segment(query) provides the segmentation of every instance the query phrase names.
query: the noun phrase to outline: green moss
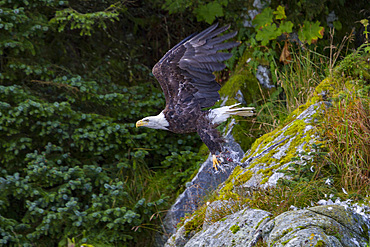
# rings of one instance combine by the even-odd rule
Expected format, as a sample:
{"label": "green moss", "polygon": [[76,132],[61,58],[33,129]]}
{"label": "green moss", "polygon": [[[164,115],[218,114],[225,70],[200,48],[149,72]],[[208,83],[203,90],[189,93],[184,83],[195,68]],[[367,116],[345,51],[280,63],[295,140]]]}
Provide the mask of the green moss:
{"label": "green moss", "polygon": [[[340,240],[341,240],[342,236],[340,234],[340,230],[337,226],[333,225],[330,226],[323,229],[326,234],[329,235],[334,236]],[[336,211],[339,212],[341,211]]]}
{"label": "green moss", "polygon": [[185,223],[184,227],[185,229],[185,237],[187,237],[190,233],[194,231],[196,232],[200,231],[202,226],[204,222],[206,209],[207,208],[206,205],[204,205],[198,209],[192,214],[193,218]]}
{"label": "green moss", "polygon": [[265,184],[267,181],[268,183],[269,177],[265,177],[265,179],[264,177],[260,183],[261,184]]}
{"label": "green moss", "polygon": [[[296,137],[292,139],[290,146],[285,152],[285,157],[279,160],[272,157],[277,153],[278,147],[286,144],[286,142],[281,143],[279,146],[275,147],[275,149],[255,160],[254,160],[249,168],[253,167],[254,164],[273,164],[273,163],[277,164],[264,169],[257,171],[266,175],[272,175],[272,171],[289,162],[290,162],[292,157],[296,156],[296,147],[305,141],[307,142],[311,139],[309,133],[306,134],[304,139],[303,137],[304,135],[303,133],[306,126],[305,122],[302,120],[298,120],[291,125],[284,133],[284,136],[291,136],[296,135]],[[265,141],[260,142],[261,144],[265,143],[269,143],[278,136],[282,134],[280,130],[275,133],[270,135],[265,136]],[[266,148],[262,144],[260,149]]]}
{"label": "green moss", "polygon": [[271,216],[266,216],[258,222],[255,228],[256,229],[258,229],[261,223],[265,221],[264,220],[270,217]]}
{"label": "green moss", "polygon": [[244,184],[246,182],[252,177],[253,173],[252,171],[248,170],[243,170],[245,171],[241,174],[237,176],[236,176],[234,185],[237,186]]}
{"label": "green moss", "polygon": [[285,136],[290,136],[294,135],[298,133],[303,133],[304,130],[306,126],[306,123],[302,120],[295,120],[292,125],[288,128],[287,129],[284,133]]}
{"label": "green moss", "polygon": [[242,93],[245,101],[249,104],[253,103],[253,104],[257,105],[259,101],[263,98],[267,98],[275,89],[270,90],[260,87],[259,83],[257,79],[252,71],[252,67],[245,66],[246,62],[251,56],[248,51],[243,54],[243,56],[235,70],[235,74],[224,84],[219,93],[223,96],[228,96],[230,100],[226,103],[236,103],[235,96],[239,89]]}
{"label": "green moss", "polygon": [[202,144],[200,148],[199,147],[199,151],[198,154],[202,156],[206,159],[208,156],[210,152],[209,151],[208,147],[204,144]]}
{"label": "green moss", "polygon": [[284,126],[295,120],[296,120],[297,116],[298,116],[310,106],[310,104],[305,104],[300,106],[292,112],[284,121],[282,125]]}
{"label": "green moss", "polygon": [[237,224],[230,227],[231,232],[234,234],[240,230],[240,228],[238,224],[237,226],[238,222],[237,221]]}
{"label": "green moss", "polygon": [[242,160],[242,162],[244,162],[253,155],[262,151],[265,147],[264,143],[265,144],[268,144],[273,140],[280,134],[279,132],[281,128],[278,128],[273,131],[269,133],[264,134],[264,135],[256,140],[252,145],[250,150],[249,155],[245,156]]}
{"label": "green moss", "polygon": [[293,231],[293,228],[289,228],[285,230],[284,230],[281,235],[281,237],[282,237],[292,231]]}
{"label": "green moss", "polygon": [[232,190],[234,187],[234,181],[235,176],[239,175],[242,171],[242,169],[240,166],[236,166],[233,171],[226,181],[224,186],[221,190],[220,193],[222,194],[229,191],[233,191]]}
{"label": "green moss", "polygon": [[265,169],[261,169],[256,173],[261,173],[265,175],[272,175],[272,171],[280,167],[281,165],[279,162],[278,164],[271,166]]}
{"label": "green moss", "polygon": [[[249,155],[244,158],[243,162],[251,156],[261,152],[268,147],[265,145],[269,144],[279,136],[283,134],[285,137],[292,136],[290,140],[290,144],[283,157],[279,159],[274,158],[274,156],[277,152],[280,146],[286,145],[286,141],[282,143],[269,152],[256,159],[252,161],[248,168],[253,168],[256,164],[269,166],[267,168],[258,170],[258,173],[262,173],[264,176],[261,183],[262,184],[266,183],[275,170],[284,165],[291,162],[292,158],[297,156],[297,147],[302,145],[304,143],[303,149],[307,151],[311,148],[308,144],[310,143],[314,129],[312,129],[304,133],[304,131],[307,125],[303,120],[296,120],[282,133],[282,127],[279,128],[270,133],[268,133],[260,138],[253,144]],[[298,115],[302,111],[308,107],[304,106],[299,109],[292,114]]]}
{"label": "green moss", "polygon": [[316,247],[322,247],[326,246],[325,242],[322,240],[318,240],[315,246]]}
{"label": "green moss", "polygon": [[334,76],[338,78],[341,78],[344,74],[350,77],[353,77],[365,80],[370,80],[370,66],[368,62],[368,60],[370,56],[370,54],[366,53],[361,54],[361,53],[357,51],[350,55],[345,57],[341,63],[334,70]]}
{"label": "green moss", "polygon": [[222,87],[220,91],[219,91],[221,96],[228,97],[227,104],[233,104],[237,103],[237,100],[235,99],[238,89],[242,90],[241,89],[243,86],[243,84],[248,83],[249,79],[247,75],[239,74],[237,74],[230,78]]}
{"label": "green moss", "polygon": [[[264,165],[269,164],[276,163],[277,159],[273,158],[274,154],[277,152],[276,149],[274,150],[272,150],[264,155],[254,160],[253,161],[250,165],[249,168],[251,168],[255,166],[255,164]],[[260,173],[264,170],[262,169],[258,172]]]}
{"label": "green moss", "polygon": [[323,97],[323,93],[326,95],[332,95],[335,90],[336,92],[336,87],[337,87],[334,79],[330,78],[327,78],[323,80],[315,89],[314,95],[310,98],[308,100],[306,104],[307,105],[309,106],[317,103],[324,100]]}
{"label": "green moss", "polygon": [[225,195],[231,196],[235,194],[231,191],[234,189],[234,186],[238,186],[243,184],[249,180],[252,177],[253,173],[252,171],[244,169],[239,166],[237,166],[229,177],[225,182],[225,183],[224,187],[220,190],[220,197],[217,199],[224,199],[222,200],[228,199]]}
{"label": "green moss", "polygon": [[311,136],[314,132],[313,128],[305,133],[304,132],[307,125],[303,120],[295,120],[292,125],[283,132],[279,131],[273,135],[270,135],[268,139],[272,138],[273,139],[282,134],[285,136],[294,136],[294,138],[291,138],[289,148],[285,152],[285,156],[279,159],[279,160],[273,157],[276,153],[279,146],[285,145],[285,142],[282,143],[277,147],[273,150],[257,159],[252,162],[251,167],[255,164],[265,164],[270,166],[264,169],[261,169],[257,172],[265,175],[265,176],[261,183],[262,184],[267,182],[269,177],[274,173],[272,172],[287,163],[291,162],[292,158],[297,155],[297,147],[304,143],[307,144],[302,147],[308,151],[311,148],[307,145],[311,140]]}
{"label": "green moss", "polygon": [[[256,104],[262,96],[258,87],[258,82],[253,74],[245,70],[240,74],[235,75],[230,78],[223,86],[220,91],[220,96],[228,98],[226,105],[238,103],[236,95],[239,90],[243,95],[244,100],[249,104]],[[239,124],[234,125],[232,132],[234,138],[236,142],[240,144],[241,148],[245,151],[249,149],[251,145],[256,139],[253,135],[249,135],[249,132],[252,127],[252,123],[244,118],[240,117],[235,117]]]}
{"label": "green moss", "polygon": [[220,192],[220,194],[224,194],[225,192],[229,192],[233,190],[234,186],[232,182],[229,182],[228,184],[227,182]]}
{"label": "green moss", "polygon": [[297,237],[298,236],[295,236],[287,240],[282,242],[283,246],[284,245],[288,243],[293,239]]}
{"label": "green moss", "polygon": [[232,174],[234,177],[239,175],[243,170],[242,167],[238,166],[236,166],[233,171]]}

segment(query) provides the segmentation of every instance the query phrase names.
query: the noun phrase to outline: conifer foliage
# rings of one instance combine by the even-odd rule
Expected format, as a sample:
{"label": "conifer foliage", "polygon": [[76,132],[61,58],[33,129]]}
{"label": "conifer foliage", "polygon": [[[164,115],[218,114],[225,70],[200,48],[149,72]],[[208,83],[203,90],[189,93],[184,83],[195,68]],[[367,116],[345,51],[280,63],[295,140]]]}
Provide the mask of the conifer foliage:
{"label": "conifer foliage", "polygon": [[[0,184],[0,245],[23,246],[67,246],[68,237],[77,243],[102,244],[106,246],[127,243],[135,240],[142,230],[140,225],[146,223],[166,202],[166,194],[155,193],[142,181],[144,169],[150,177],[150,169],[178,149],[194,151],[198,145],[197,139],[188,136],[183,139],[161,131],[138,132],[134,125],[136,120],[159,111],[164,106],[164,99],[160,90],[147,83],[135,83],[126,54],[130,51],[128,47],[123,50],[125,39],[118,35],[129,35],[115,30],[122,28],[123,23],[117,23],[127,9],[122,3],[111,1],[76,1],[74,6],[66,1],[40,0],[8,0],[0,2]],[[151,160],[150,165],[144,160]]]}

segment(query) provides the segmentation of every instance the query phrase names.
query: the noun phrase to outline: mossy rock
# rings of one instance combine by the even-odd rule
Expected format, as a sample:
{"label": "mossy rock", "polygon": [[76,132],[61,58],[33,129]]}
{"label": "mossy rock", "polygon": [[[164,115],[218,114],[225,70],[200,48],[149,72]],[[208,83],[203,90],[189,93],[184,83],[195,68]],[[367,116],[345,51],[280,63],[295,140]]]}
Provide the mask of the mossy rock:
{"label": "mossy rock", "polygon": [[[368,232],[364,233],[367,229],[362,226],[366,224],[364,218],[343,206],[335,205],[324,205],[296,211],[288,211],[274,218],[266,227],[269,231],[267,241],[268,244],[273,244],[277,246],[287,245],[290,246],[364,246],[368,239]],[[270,231],[269,224],[272,228]]]}
{"label": "mossy rock", "polygon": [[[334,70],[333,77],[326,78],[316,88],[312,97],[308,99],[306,104],[299,107],[287,117],[283,123],[274,130],[258,138],[251,146],[241,163],[237,166],[229,177],[219,188],[208,201],[210,206],[216,199],[221,202],[227,200],[247,204],[251,202],[253,198],[241,198],[240,190],[247,192],[276,185],[277,180],[285,175],[284,171],[288,169],[290,164],[297,164],[301,166],[310,165],[308,161],[312,158],[313,144],[318,145],[323,143],[317,130],[325,109],[343,97],[354,94],[369,87],[370,78],[369,74],[370,68],[367,55],[360,57],[355,54],[350,59],[345,59],[339,67]],[[265,244],[280,246],[286,245],[293,246],[307,246],[303,244],[308,242],[312,246],[357,246],[356,241],[363,246],[369,240],[369,231],[368,222],[365,218],[341,206],[327,205],[295,211],[287,211],[272,219],[266,216],[271,215],[265,211],[266,221],[261,218],[255,227],[262,234]],[[244,213],[243,210],[234,214],[226,216],[210,225],[207,229],[201,228],[202,220],[196,221],[188,229],[198,228],[199,232],[188,242],[188,247],[197,242],[218,240],[214,246],[224,241],[229,247],[241,240],[240,236],[256,241],[261,238],[257,236],[242,235],[245,225],[237,224]],[[241,71],[240,75],[235,76],[230,79],[230,85],[226,84],[223,96],[228,98],[228,104],[236,103],[235,94],[231,93],[236,86],[241,90],[250,79],[246,75],[250,72],[246,69]],[[240,119],[236,118],[239,124],[234,126],[235,131],[234,138],[242,138],[245,130]],[[192,215],[198,215],[203,211],[199,210]],[[251,101],[256,100],[252,96]],[[219,229],[224,229],[223,233]]]}

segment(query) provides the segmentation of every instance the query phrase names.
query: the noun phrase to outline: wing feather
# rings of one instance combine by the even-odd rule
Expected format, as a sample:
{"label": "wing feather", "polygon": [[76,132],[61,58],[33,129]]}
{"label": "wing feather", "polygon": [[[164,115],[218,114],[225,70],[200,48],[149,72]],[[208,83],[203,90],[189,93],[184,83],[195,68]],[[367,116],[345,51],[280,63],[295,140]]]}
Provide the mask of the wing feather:
{"label": "wing feather", "polygon": [[170,104],[170,102],[181,100],[182,88],[187,88],[186,93],[186,100],[189,100],[189,92],[202,108],[213,106],[220,98],[218,91],[221,86],[215,80],[213,72],[222,70],[226,67],[222,62],[232,57],[232,54],[218,51],[232,48],[240,44],[237,42],[223,42],[235,36],[238,32],[231,32],[221,36],[217,36],[231,27],[228,25],[223,27],[217,28],[218,24],[214,24],[198,34],[193,34],[182,41],[165,54],[161,60],[154,66],[153,73],[159,82],[166,97],[166,104]]}
{"label": "wing feather", "polygon": [[216,50],[220,50],[229,49],[234,47],[240,44],[237,42],[228,42],[226,43],[222,43],[214,45],[213,48]]}
{"label": "wing feather", "polygon": [[218,53],[212,54],[208,56],[199,57],[196,59],[200,62],[221,62],[227,60],[232,57],[232,54],[230,53],[224,53],[220,52]]}
{"label": "wing feather", "polygon": [[[212,73],[205,73],[201,71],[197,71],[193,69],[189,69],[189,74],[194,77],[195,77],[201,81],[210,82],[214,81],[215,77]],[[193,83],[194,85],[194,82]]]}
{"label": "wing feather", "polygon": [[211,40],[210,42],[207,42],[207,47],[211,47],[216,44],[220,43],[226,40],[233,38],[235,35],[236,37],[237,32],[235,31],[233,32],[231,32],[222,36],[220,36]]}
{"label": "wing feather", "polygon": [[225,65],[221,63],[215,62],[203,62],[193,61],[189,61],[187,65],[186,65],[190,70],[194,70],[200,72],[207,72],[220,71],[224,69],[225,67]]}

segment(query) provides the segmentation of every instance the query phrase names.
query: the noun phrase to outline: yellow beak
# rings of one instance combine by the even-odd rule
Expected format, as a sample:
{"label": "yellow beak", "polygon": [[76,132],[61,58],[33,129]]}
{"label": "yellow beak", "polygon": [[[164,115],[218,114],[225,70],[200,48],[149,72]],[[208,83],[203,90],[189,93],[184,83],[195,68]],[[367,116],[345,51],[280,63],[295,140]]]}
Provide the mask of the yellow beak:
{"label": "yellow beak", "polygon": [[140,120],[136,122],[136,127],[141,127],[146,125],[149,124],[141,120]]}

